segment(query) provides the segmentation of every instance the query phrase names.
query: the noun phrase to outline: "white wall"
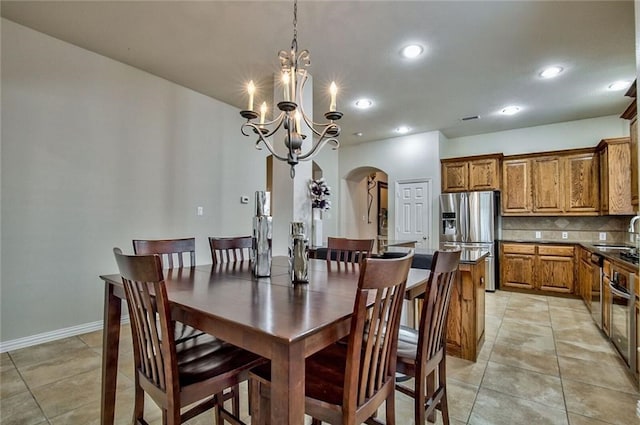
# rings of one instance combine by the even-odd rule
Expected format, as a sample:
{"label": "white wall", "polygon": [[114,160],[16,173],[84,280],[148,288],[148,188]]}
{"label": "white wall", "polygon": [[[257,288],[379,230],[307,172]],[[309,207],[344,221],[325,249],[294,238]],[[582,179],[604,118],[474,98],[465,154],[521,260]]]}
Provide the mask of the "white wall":
{"label": "white wall", "polygon": [[[116,245],[130,252],[132,238],[197,237],[197,263],[210,262],[206,237],[216,235],[250,234],[254,192],[265,188],[265,151],[255,151],[253,141],[239,134],[242,119],[235,108],[175,84],[2,19],[2,117],[1,197],[2,254],[1,342],[100,320],[103,314],[103,286],[97,275],[117,272],[111,250]],[[240,195],[250,196],[250,204],[240,204]],[[204,206],[204,216],[196,217],[196,206]]]}
{"label": "white wall", "polygon": [[[366,215],[366,211],[353,211],[350,205],[362,205],[346,198],[354,191],[349,189],[349,182],[345,179],[351,171],[363,167],[374,167],[388,174],[389,218],[389,239],[395,239],[395,187],[395,182],[420,179],[431,179],[432,185],[432,217],[437,216],[440,187],[440,175],[439,146],[444,137],[439,131],[430,132],[382,140],[361,145],[347,146],[341,148],[339,161],[340,193],[341,216],[339,229],[340,235],[352,235],[354,227],[358,227],[353,221],[355,217]],[[432,227],[432,246],[437,246],[437,227],[434,220]]]}
{"label": "white wall", "polygon": [[507,155],[588,147],[597,145],[601,139],[628,136],[629,132],[628,121],[620,119],[617,115],[608,116],[518,129],[450,139],[446,142],[441,144],[440,149],[441,158],[446,158],[502,152]]}

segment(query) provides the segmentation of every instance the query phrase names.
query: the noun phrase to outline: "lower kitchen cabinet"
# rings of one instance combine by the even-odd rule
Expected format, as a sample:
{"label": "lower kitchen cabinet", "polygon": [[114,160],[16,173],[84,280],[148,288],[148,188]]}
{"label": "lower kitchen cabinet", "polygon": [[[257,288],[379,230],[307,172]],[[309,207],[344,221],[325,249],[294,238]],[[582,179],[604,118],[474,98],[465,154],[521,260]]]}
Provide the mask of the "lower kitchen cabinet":
{"label": "lower kitchen cabinet", "polygon": [[610,280],[608,276],[603,276],[602,295],[602,329],[604,333],[608,336],[610,336],[610,326],[611,318],[610,313],[611,291],[609,286],[610,284]]}
{"label": "lower kitchen cabinet", "polygon": [[592,307],[592,290],[595,277],[592,263],[591,262],[591,253],[587,250],[583,248],[579,248],[578,263],[578,270],[577,291],[583,300],[588,309],[591,311]]}
{"label": "lower kitchen cabinet", "polygon": [[635,369],[636,377],[640,380],[640,301],[636,296],[635,309],[636,333],[636,371]]}
{"label": "lower kitchen cabinet", "polygon": [[573,245],[558,245],[515,243],[502,243],[501,248],[500,266],[501,270],[501,286],[505,289],[511,288],[553,293],[574,294],[575,249]]}

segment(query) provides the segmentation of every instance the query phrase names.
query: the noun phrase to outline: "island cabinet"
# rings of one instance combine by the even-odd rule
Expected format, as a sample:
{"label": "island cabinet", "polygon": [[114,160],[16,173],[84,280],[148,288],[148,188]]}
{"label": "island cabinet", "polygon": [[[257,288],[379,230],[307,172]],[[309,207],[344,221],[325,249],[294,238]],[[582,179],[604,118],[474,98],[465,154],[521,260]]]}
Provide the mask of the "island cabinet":
{"label": "island cabinet", "polygon": [[574,294],[575,249],[574,245],[558,245],[519,243],[502,243],[500,250],[501,288],[506,289],[516,289],[539,293],[557,293]]}
{"label": "island cabinet", "polygon": [[502,169],[502,215],[552,216],[563,215],[598,215],[600,207],[599,196],[599,167],[598,156],[593,148],[540,154],[531,154],[504,158]]}
{"label": "island cabinet", "polygon": [[602,214],[611,215],[630,215],[634,214],[632,202],[632,196],[631,145],[629,136],[624,138],[607,139],[603,139],[597,147],[600,159],[600,209]]}
{"label": "island cabinet", "polygon": [[441,159],[442,192],[483,191],[496,190],[500,190],[500,177],[499,173],[502,154],[490,154],[490,155],[445,159]]}
{"label": "island cabinet", "polygon": [[485,331],[485,292],[486,288],[485,279],[485,260],[483,256],[478,262],[460,263],[457,275],[452,289],[451,298],[447,321],[447,354],[469,360],[475,361],[484,341]]}

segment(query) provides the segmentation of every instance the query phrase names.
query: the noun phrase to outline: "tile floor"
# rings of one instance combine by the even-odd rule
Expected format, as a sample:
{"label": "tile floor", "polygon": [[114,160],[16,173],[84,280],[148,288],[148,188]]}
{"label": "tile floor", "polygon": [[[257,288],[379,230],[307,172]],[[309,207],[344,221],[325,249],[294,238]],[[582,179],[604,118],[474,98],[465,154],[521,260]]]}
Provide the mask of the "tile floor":
{"label": "tile floor", "polygon": [[[486,341],[476,363],[449,357],[447,365],[450,412],[453,424],[560,424],[583,425],[612,424],[640,424],[640,417],[636,416],[636,403],[640,397],[637,387],[626,373],[618,356],[594,326],[586,309],[580,300],[518,294],[499,291],[486,297]],[[55,425],[98,424],[100,391],[101,331],[1,354],[0,425],[24,425],[49,424]],[[121,357],[116,412],[118,424],[129,424],[133,397],[132,382],[133,364],[129,328],[122,333],[124,339]],[[411,398],[397,394],[397,425],[413,424]],[[149,401],[147,405],[148,417],[153,425],[161,423],[159,410]],[[213,423],[212,415],[205,414],[190,421],[191,425]],[[243,419],[250,421],[245,409]]]}

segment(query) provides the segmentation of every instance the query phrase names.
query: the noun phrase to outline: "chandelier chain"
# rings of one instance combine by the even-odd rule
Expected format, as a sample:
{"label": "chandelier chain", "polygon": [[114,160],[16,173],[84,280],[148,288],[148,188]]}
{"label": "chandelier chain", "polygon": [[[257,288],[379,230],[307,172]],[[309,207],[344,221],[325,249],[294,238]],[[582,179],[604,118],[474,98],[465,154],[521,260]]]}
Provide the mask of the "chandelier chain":
{"label": "chandelier chain", "polygon": [[297,50],[297,0],[294,0],[294,7],[293,28],[294,30],[293,33],[292,50]]}

